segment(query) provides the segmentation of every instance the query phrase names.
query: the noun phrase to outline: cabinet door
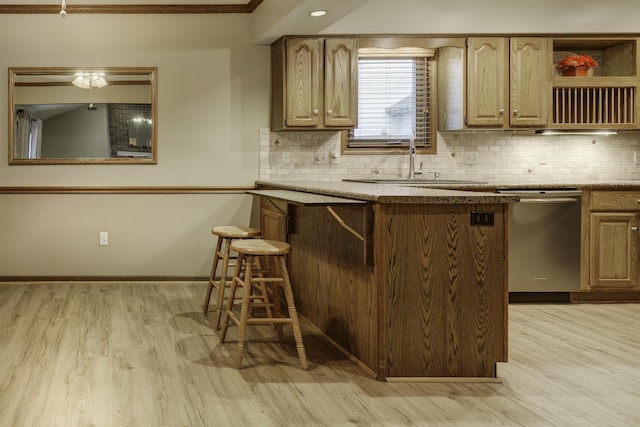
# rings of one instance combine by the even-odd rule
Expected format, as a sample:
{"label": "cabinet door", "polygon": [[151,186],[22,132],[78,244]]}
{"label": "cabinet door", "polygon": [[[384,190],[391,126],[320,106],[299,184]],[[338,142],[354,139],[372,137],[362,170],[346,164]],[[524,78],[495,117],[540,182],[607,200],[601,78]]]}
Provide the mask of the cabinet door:
{"label": "cabinet door", "polygon": [[467,61],[467,126],[503,126],[505,122],[505,109],[507,105],[506,94],[506,78],[507,60],[506,39],[497,37],[490,38],[468,38]]}
{"label": "cabinet door", "polygon": [[547,113],[547,98],[548,76],[550,65],[547,65],[548,58],[547,51],[547,38],[511,38],[510,43],[510,126],[542,126],[546,124]]}
{"label": "cabinet door", "polygon": [[619,213],[591,213],[591,233],[590,266],[591,272],[590,283],[591,289],[597,290],[622,289],[627,290],[637,287],[638,269],[638,262],[637,214],[633,212],[623,212]]}
{"label": "cabinet door", "polygon": [[324,101],[324,124],[328,127],[334,126],[339,127],[352,127],[356,125],[357,119],[357,74],[358,66],[357,43],[356,39],[344,38],[325,39],[325,78]]}
{"label": "cabinet door", "polygon": [[269,240],[273,240],[286,242],[287,238],[288,204],[284,202],[271,199],[267,201],[265,198],[261,198],[261,212],[260,216],[261,238]]}
{"label": "cabinet door", "polygon": [[320,89],[323,83],[322,62],[323,43],[322,39],[312,39],[292,38],[287,40],[286,55],[286,126],[316,127],[322,124],[321,117],[322,102]]}

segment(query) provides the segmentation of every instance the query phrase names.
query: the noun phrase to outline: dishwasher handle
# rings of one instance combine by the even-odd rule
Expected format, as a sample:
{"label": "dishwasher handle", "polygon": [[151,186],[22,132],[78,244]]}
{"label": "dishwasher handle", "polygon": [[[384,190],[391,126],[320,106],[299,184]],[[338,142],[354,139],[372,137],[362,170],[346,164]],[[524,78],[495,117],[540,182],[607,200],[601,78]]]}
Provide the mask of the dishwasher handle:
{"label": "dishwasher handle", "polygon": [[565,197],[567,198],[557,197],[559,198],[551,197],[546,198],[521,198],[519,203],[542,204],[553,204],[570,203],[574,203],[580,200],[576,198]]}

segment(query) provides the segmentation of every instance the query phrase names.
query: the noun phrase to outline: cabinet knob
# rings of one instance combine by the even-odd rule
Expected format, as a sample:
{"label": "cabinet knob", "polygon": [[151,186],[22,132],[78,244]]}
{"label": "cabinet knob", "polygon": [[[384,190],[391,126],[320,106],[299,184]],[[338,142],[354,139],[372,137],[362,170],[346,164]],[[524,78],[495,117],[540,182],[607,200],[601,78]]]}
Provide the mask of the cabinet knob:
{"label": "cabinet knob", "polygon": [[318,109],[314,109],[313,112],[314,115],[318,115],[319,114],[319,110]]}
{"label": "cabinet knob", "polygon": [[503,116],[505,111],[504,108],[500,108],[502,109],[499,109],[499,115],[502,116]]}
{"label": "cabinet knob", "polygon": [[327,113],[328,116],[331,116],[332,114],[332,110],[328,110]]}
{"label": "cabinet knob", "polygon": [[632,231],[636,232],[638,229],[638,227],[636,226],[632,226],[631,228],[631,232]]}
{"label": "cabinet knob", "polygon": [[519,110],[518,109],[514,109],[513,111],[513,115],[516,116],[519,114]]}

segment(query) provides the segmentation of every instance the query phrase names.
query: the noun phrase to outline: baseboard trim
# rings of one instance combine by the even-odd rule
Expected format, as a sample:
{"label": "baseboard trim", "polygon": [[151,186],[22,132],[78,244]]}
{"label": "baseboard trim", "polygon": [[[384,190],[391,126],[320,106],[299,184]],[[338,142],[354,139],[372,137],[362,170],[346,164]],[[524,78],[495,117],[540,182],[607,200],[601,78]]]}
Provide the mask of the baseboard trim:
{"label": "baseboard trim", "polygon": [[567,303],[571,302],[569,292],[509,292],[509,303]]}
{"label": "baseboard trim", "polygon": [[640,291],[584,291],[580,292],[574,292],[570,293],[570,298],[572,303],[617,303],[640,302]]}

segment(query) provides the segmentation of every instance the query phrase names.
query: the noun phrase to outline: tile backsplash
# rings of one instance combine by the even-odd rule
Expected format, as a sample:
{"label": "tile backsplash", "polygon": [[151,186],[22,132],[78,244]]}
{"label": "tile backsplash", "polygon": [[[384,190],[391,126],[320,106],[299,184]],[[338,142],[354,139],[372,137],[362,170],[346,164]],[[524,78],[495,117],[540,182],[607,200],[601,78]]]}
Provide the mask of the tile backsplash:
{"label": "tile backsplash", "polygon": [[[417,155],[415,165],[418,170],[422,162],[423,178],[433,178],[433,172],[438,172],[441,179],[458,179],[518,181],[583,182],[640,179],[640,164],[636,164],[635,151],[640,163],[640,132],[630,131],[610,136],[588,135],[558,136],[540,136],[531,131],[505,130],[467,130],[438,133],[437,155]],[[340,133],[328,131],[298,132],[272,132],[266,128],[260,130],[260,179],[270,181],[337,181],[347,178],[405,178],[408,173],[408,153],[404,155],[340,155]]]}

